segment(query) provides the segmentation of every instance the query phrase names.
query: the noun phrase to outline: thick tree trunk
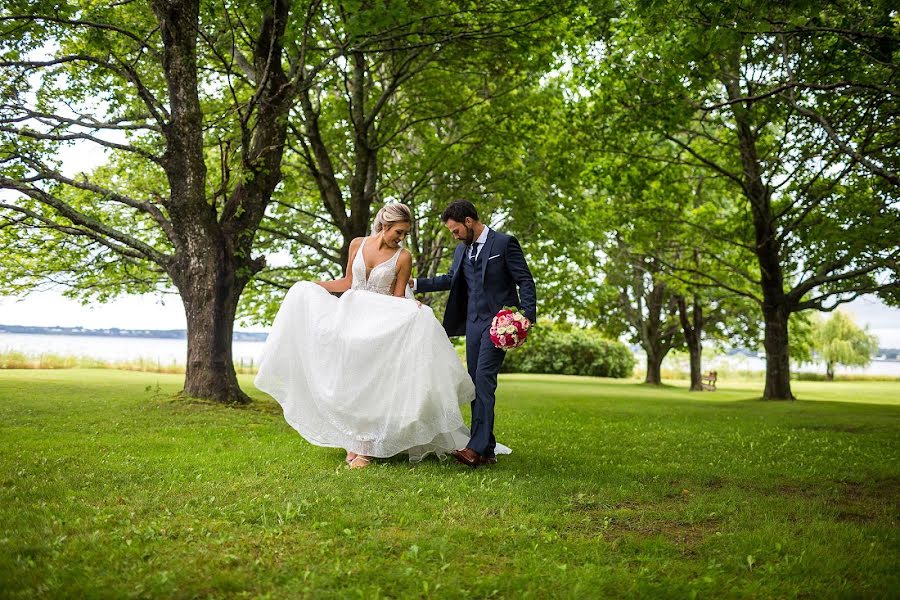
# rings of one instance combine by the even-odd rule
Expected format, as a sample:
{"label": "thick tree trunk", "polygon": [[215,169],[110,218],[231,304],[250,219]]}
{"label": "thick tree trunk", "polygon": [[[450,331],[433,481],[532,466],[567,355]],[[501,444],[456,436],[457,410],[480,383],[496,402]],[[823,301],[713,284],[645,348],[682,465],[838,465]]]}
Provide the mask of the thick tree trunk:
{"label": "thick tree trunk", "polygon": [[[356,219],[347,221],[347,227],[342,232],[343,240],[339,254],[341,261],[341,265],[345,274],[349,271],[349,249],[352,241],[356,238],[366,236],[369,232],[368,224],[353,223]],[[368,214],[368,210],[365,212]]]}
{"label": "thick tree trunk", "polygon": [[232,335],[237,303],[234,287],[230,290],[219,289],[212,293],[201,294],[193,298],[184,298],[187,326],[188,345],[186,374],[183,395],[215,400],[220,402],[244,404],[250,402],[250,398],[241,390],[237,380],[232,357]]}
{"label": "thick tree trunk", "polygon": [[827,381],[833,381],[834,379],[834,363],[832,362],[827,362],[826,367],[826,377]]}
{"label": "thick tree trunk", "polygon": [[680,320],[690,360],[690,391],[702,391],[702,342],[703,312],[696,295],[693,300],[692,312],[693,320],[689,314],[684,296],[678,296],[677,301]]}
{"label": "thick tree trunk", "polygon": [[743,95],[737,76],[740,72],[740,51],[732,57],[729,75],[723,81],[730,99],[743,170],[743,190],[750,206],[755,236],[755,250],[760,270],[760,284],[763,300],[763,314],[765,326],[764,346],[767,355],[766,382],[763,398],[769,400],[792,400],[790,381],[788,322],[789,313],[788,300],[784,291],[784,283],[780,244],[771,202],[771,190],[763,179],[763,173],[756,146],[757,132],[752,125],[752,103],[738,101]]}
{"label": "thick tree trunk", "polygon": [[689,352],[690,368],[690,391],[703,391],[702,380],[702,347],[698,338],[696,341],[691,341],[687,342]]}
{"label": "thick tree trunk", "polygon": [[181,276],[173,276],[183,301],[187,324],[187,365],[183,395],[228,403],[246,404],[251,399],[240,389],[235,372],[232,355],[233,326],[239,298],[246,284],[245,280],[235,278],[236,261],[224,251],[224,246],[220,246],[221,250],[193,256]]}
{"label": "thick tree trunk", "polygon": [[779,257],[779,248],[773,241],[776,232],[769,230],[767,234],[760,231],[764,228],[757,224],[757,255],[760,266],[763,297],[764,337],[764,347],[766,354],[766,382],[763,399],[770,400],[794,400],[790,384],[789,342],[788,321],[790,313],[786,296],[783,289],[783,277]]}
{"label": "thick tree trunk", "polygon": [[763,399],[770,400],[793,400],[794,396],[791,392],[788,335],[788,313],[783,307],[763,307],[765,328],[764,345],[766,356],[766,379]]}
{"label": "thick tree trunk", "polygon": [[336,174],[329,150],[319,129],[319,114],[310,97],[310,91],[304,88],[299,95],[300,105],[303,112],[305,139],[311,150],[307,163],[307,167],[319,190],[320,196],[335,225],[340,231],[343,239],[339,254],[340,264],[345,273],[348,267],[350,245],[353,239],[367,235],[369,216],[368,204],[360,205],[364,196],[360,194],[354,195],[351,189],[349,212],[348,217],[348,206]]}
{"label": "thick tree trunk", "polygon": [[238,385],[232,358],[232,333],[239,298],[247,283],[264,265],[264,260],[251,258],[253,238],[279,179],[292,91],[282,66],[282,40],[289,12],[288,0],[275,0],[262,6],[262,21],[252,60],[259,86],[255,108],[257,120],[254,128],[242,122],[242,159],[248,171],[219,209],[217,201],[206,198],[207,174],[204,158],[203,116],[198,87],[196,46],[199,27],[199,2],[195,0],[152,0],[151,5],[158,21],[164,44],[163,64],[169,96],[170,118],[163,131],[166,139],[164,166],[170,188],[170,200],[165,204],[172,221],[171,238],[177,250],[174,260],[164,266],[182,296],[188,328],[187,365],[183,395],[228,403],[246,403],[251,401]]}
{"label": "thick tree trunk", "polygon": [[369,77],[369,68],[366,56],[361,52],[354,52],[351,57],[351,84],[348,90],[350,103],[350,118],[353,134],[353,165],[348,190],[349,212],[342,228],[343,240],[340,255],[346,272],[349,256],[349,249],[352,239],[369,234],[372,204],[376,201],[378,177],[377,162],[378,158],[373,137],[374,115],[368,112],[366,90]]}
{"label": "thick tree trunk", "polygon": [[[776,236],[773,228],[767,228],[757,222],[757,256],[760,267],[763,300],[764,334],[764,347],[766,354],[766,382],[763,399],[770,400],[794,400],[790,384],[789,342],[788,321],[789,316],[788,301],[783,288],[783,275],[779,258],[780,249],[774,241]],[[766,223],[771,223],[771,216],[767,213],[765,219],[758,219]],[[769,206],[767,201],[764,206]]]}
{"label": "thick tree trunk", "polygon": [[654,348],[647,350],[647,365],[644,383],[655,385],[659,385],[662,383],[661,378],[661,365],[667,351]]}
{"label": "thick tree trunk", "polygon": [[[665,356],[672,347],[678,332],[678,325],[670,320],[670,310],[674,310],[673,300],[665,283],[655,277],[658,272],[653,262],[645,257],[631,255],[623,249],[622,258],[629,261],[633,266],[631,272],[623,278],[619,292],[621,307],[632,327],[637,330],[641,346],[647,354],[647,367],[644,383],[655,385],[661,384],[661,365]],[[629,295],[628,289],[633,290],[634,302]]]}

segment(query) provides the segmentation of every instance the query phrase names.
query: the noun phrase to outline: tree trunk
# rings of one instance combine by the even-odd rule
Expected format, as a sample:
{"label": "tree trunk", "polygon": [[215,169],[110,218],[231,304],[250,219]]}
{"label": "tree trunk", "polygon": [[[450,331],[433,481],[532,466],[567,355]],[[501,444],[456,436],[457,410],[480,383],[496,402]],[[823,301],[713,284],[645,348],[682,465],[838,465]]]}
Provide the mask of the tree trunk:
{"label": "tree trunk", "polygon": [[[780,263],[778,259],[779,250],[776,244],[770,240],[775,237],[774,231],[770,231],[768,239],[757,244],[757,255],[760,266],[763,301],[764,333],[764,347],[766,354],[766,382],[763,399],[768,400],[794,400],[790,384],[789,342],[788,321],[790,313],[786,296],[783,289],[783,277]],[[757,226],[757,238],[762,237]]]}
{"label": "tree trunk", "polygon": [[[341,266],[345,275],[349,272],[350,268],[349,263],[349,249],[353,240],[357,238],[366,236],[369,232],[368,222],[368,216],[365,224],[360,224],[356,218],[347,220],[347,227],[342,230],[342,243],[339,255],[341,260]],[[366,214],[369,214],[368,208],[366,208]]]}
{"label": "tree trunk", "polygon": [[766,356],[766,380],[763,400],[794,400],[791,390],[788,337],[788,312],[781,306],[770,307],[765,305],[763,309],[765,326],[764,345]]}
{"label": "tree trunk", "polygon": [[661,365],[667,351],[656,349],[647,349],[647,365],[644,383],[648,384],[657,385],[661,384]]}
{"label": "tree trunk", "polygon": [[206,197],[207,175],[204,157],[203,115],[200,103],[196,47],[199,25],[199,2],[195,0],[152,1],[164,43],[163,65],[169,94],[170,122],[165,126],[166,148],[164,166],[171,193],[166,206],[172,222],[171,238],[177,250],[174,260],[164,266],[183,299],[186,317],[188,343],[184,395],[228,403],[246,403],[251,400],[239,387],[232,358],[232,336],[238,301],[248,281],[264,266],[264,260],[251,258],[253,238],[271,195],[281,178],[280,170],[286,134],[286,118],[291,105],[290,87],[282,66],[282,40],[289,12],[288,1],[280,0],[264,5],[259,37],[256,41],[253,62],[259,83],[256,108],[257,124],[252,130],[242,122],[242,156],[249,175],[236,185],[217,215],[217,202]]}
{"label": "tree trunk", "polygon": [[686,302],[684,296],[678,296],[677,301],[681,325],[690,359],[690,391],[702,391],[702,343],[703,311],[695,295],[692,306],[693,322],[688,313]]}
{"label": "tree trunk", "polygon": [[204,295],[197,298],[184,300],[187,323],[188,346],[185,385],[182,395],[208,399],[226,403],[246,404],[251,400],[241,389],[238,383],[232,357],[232,334],[237,303],[233,293],[220,289],[217,293]]}
{"label": "tree trunk", "polygon": [[[646,257],[629,254],[623,247],[620,239],[621,258],[632,266],[619,285],[620,305],[629,323],[638,333],[640,344],[647,354],[647,366],[645,384],[661,385],[661,365],[665,356],[672,347],[679,328],[677,323],[672,321],[670,313],[674,311],[673,301],[666,284],[657,278],[659,272],[654,262]],[[629,288],[634,292],[634,302],[629,295]]]}
{"label": "tree trunk", "polygon": [[827,381],[834,381],[834,362],[826,362],[826,377]]}
{"label": "tree trunk", "polygon": [[775,217],[771,202],[771,190],[763,179],[763,171],[758,155],[756,144],[758,131],[752,125],[752,103],[739,101],[743,94],[737,77],[741,70],[740,59],[740,48],[732,57],[729,71],[723,81],[730,99],[743,170],[743,192],[750,206],[755,236],[755,251],[760,270],[760,284],[763,300],[762,308],[765,326],[764,345],[767,357],[765,388],[763,398],[769,400],[794,400],[790,386],[788,319],[790,312],[784,288],[783,268],[781,262],[781,247],[775,225]]}
{"label": "tree trunk", "polygon": [[235,279],[236,263],[234,257],[228,257],[223,247],[222,251],[192,257],[183,277],[174,278],[184,304],[187,324],[187,363],[183,395],[226,403],[247,404],[251,399],[240,389],[233,364],[232,351],[233,326],[239,298],[246,284],[245,280]]}
{"label": "tree trunk", "polygon": [[690,366],[690,391],[703,391],[702,380],[702,348],[698,338],[695,342],[687,342],[689,352]]}

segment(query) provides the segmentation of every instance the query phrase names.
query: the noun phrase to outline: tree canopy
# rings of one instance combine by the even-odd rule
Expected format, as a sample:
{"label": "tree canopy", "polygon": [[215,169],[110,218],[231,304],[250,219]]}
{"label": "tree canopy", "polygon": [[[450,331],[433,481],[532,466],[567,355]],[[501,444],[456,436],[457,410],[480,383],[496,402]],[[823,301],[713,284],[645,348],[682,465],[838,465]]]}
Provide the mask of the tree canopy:
{"label": "tree canopy", "polygon": [[826,365],[826,374],[829,380],[834,380],[834,365],[855,366],[866,366],[871,362],[873,355],[878,351],[878,340],[866,330],[859,328],[845,312],[837,310],[826,320],[820,320],[815,323],[812,330],[812,338],[813,348],[818,356]]}
{"label": "tree canopy", "polygon": [[[831,3],[606,1],[364,2],[275,1],[225,4],[201,0],[51,3],[4,0],[0,12],[0,281],[9,294],[62,284],[74,298],[101,302],[123,293],[176,291],[185,305],[189,337],[185,394],[244,402],[231,362],[231,335],[236,317],[265,324],[295,280],[336,277],[345,267],[350,240],[367,233],[371,217],[384,202],[406,202],[417,218],[408,243],[419,275],[432,275],[447,267],[453,243],[437,217],[446,203],[464,196],[475,201],[488,223],[518,235],[536,274],[542,314],[597,326],[640,343],[648,353],[648,382],[658,383],[660,362],[670,348],[686,345],[691,354],[692,384],[698,390],[703,340],[762,345],[767,355],[766,398],[791,399],[789,358],[804,349],[790,341],[811,311],[829,311],[866,293],[897,304],[900,219],[897,111],[898,15],[888,1]],[[63,153],[88,145],[104,150],[106,162],[89,173],[73,173]]]}

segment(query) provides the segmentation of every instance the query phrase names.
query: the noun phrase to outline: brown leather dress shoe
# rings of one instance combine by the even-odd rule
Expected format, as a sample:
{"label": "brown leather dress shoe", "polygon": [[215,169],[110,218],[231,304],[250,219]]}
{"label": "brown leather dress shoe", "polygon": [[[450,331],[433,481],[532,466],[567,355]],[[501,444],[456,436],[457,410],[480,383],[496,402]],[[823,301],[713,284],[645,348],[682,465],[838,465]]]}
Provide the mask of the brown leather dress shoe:
{"label": "brown leather dress shoe", "polygon": [[476,452],[470,448],[465,448],[461,450],[455,450],[450,454],[459,462],[474,469],[483,464],[484,464],[484,459]]}

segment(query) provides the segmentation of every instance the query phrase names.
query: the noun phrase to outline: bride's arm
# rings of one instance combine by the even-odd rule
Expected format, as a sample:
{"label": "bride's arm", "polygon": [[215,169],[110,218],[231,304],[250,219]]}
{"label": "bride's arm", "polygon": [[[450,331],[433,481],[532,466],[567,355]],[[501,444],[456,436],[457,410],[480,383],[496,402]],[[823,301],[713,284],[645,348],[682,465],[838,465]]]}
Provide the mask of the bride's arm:
{"label": "bride's arm", "polygon": [[352,268],[353,262],[360,245],[362,238],[356,238],[351,241],[348,253],[348,262],[344,277],[335,280],[314,282],[328,291],[334,293],[341,293],[350,289],[352,284]]}
{"label": "bride's arm", "polygon": [[404,249],[398,258],[397,265],[397,274],[392,292],[395,297],[405,297],[406,289],[411,275],[412,265],[412,255],[408,250]]}

